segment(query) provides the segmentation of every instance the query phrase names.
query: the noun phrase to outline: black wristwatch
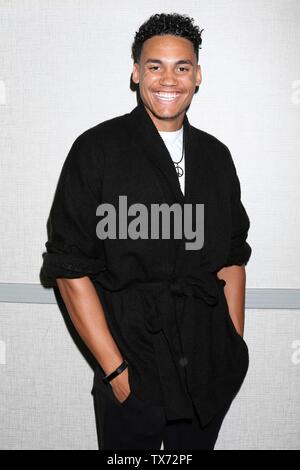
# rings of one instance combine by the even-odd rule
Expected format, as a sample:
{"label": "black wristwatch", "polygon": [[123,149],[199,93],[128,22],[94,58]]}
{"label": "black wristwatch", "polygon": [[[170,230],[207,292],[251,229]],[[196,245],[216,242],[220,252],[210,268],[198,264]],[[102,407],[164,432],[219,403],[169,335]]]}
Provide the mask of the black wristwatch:
{"label": "black wristwatch", "polygon": [[102,378],[102,380],[105,384],[109,384],[109,382],[122,372],[128,367],[128,363],[125,359],[123,362],[116,370]]}

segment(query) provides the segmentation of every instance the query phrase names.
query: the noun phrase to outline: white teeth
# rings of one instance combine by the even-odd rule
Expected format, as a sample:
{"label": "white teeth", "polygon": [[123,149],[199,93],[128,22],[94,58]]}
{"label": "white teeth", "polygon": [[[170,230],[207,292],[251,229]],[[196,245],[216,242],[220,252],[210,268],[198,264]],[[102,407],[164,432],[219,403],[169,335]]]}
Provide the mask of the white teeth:
{"label": "white teeth", "polygon": [[171,101],[175,99],[179,96],[179,93],[170,93],[156,92],[155,95],[161,99],[167,101]]}

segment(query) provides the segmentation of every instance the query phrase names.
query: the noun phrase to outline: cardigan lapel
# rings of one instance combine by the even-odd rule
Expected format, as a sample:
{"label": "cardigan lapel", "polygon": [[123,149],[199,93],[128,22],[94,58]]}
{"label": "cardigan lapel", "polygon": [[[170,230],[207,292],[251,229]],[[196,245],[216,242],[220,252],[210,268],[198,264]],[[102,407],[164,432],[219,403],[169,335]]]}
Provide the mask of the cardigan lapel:
{"label": "cardigan lapel", "polygon": [[181,189],[179,179],[174,164],[167,148],[156,127],[141,101],[130,113],[134,127],[134,132],[138,134],[138,139],[147,157],[161,174],[162,174],[171,191],[173,196],[177,202],[183,204],[189,192],[189,183],[191,176],[191,160],[189,141],[190,126],[187,116],[185,115],[183,123],[185,146],[185,196]]}
{"label": "cardigan lapel", "polygon": [[[185,135],[185,196],[182,192],[174,164],[166,146],[151,118],[145,109],[142,102],[138,106],[132,110],[130,114],[132,121],[132,130],[134,138],[142,148],[146,156],[159,173],[158,178],[162,186],[162,190],[165,195],[166,203],[171,204],[177,202],[183,206],[183,204],[204,204],[204,214],[208,210],[212,211],[214,203],[214,198],[217,197],[214,170],[212,163],[212,156],[202,138],[200,131],[191,126],[186,114],[183,123]],[[185,250],[185,235],[182,239],[177,241],[177,257],[173,273],[174,275],[182,270],[191,272],[199,266],[201,258],[201,264],[205,265],[207,263],[203,247],[200,250],[200,258],[195,256],[194,250]],[[205,227],[205,236],[209,236],[210,227]],[[171,190],[167,192],[165,186]],[[207,222],[207,215],[203,217]]]}

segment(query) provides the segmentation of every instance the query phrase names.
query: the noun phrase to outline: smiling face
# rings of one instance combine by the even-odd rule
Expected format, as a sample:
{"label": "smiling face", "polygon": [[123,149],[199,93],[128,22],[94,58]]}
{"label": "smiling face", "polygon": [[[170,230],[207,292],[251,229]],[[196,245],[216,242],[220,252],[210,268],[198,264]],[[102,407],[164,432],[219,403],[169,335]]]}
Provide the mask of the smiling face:
{"label": "smiling face", "polygon": [[141,53],[140,62],[133,65],[133,70],[132,79],[134,83],[139,84],[140,95],[147,111],[159,131],[170,131],[177,130],[181,128],[185,113],[192,100],[196,86],[200,85],[202,79],[200,65],[197,65],[197,58],[191,42],[187,39],[172,35],[164,35],[162,36],[154,36],[144,42]]}

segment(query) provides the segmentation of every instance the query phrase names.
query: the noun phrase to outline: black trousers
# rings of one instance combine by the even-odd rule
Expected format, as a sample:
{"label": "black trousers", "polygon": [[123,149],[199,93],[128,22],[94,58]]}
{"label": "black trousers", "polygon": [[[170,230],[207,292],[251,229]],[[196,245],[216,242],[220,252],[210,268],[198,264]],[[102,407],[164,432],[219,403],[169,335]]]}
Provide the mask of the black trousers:
{"label": "black trousers", "polygon": [[99,450],[160,450],[163,441],[163,450],[213,450],[224,418],[230,405],[220,411],[207,426],[202,427],[195,412],[193,420],[186,420],[166,421],[163,406],[149,404],[142,401],[131,392],[124,402],[119,402],[114,394],[110,385],[101,384],[98,380],[98,385],[94,386],[92,390],[94,405]]}

